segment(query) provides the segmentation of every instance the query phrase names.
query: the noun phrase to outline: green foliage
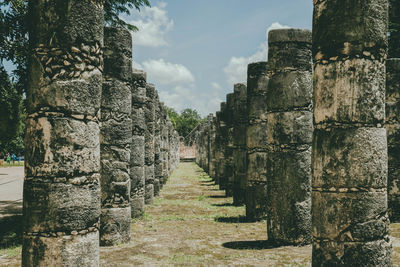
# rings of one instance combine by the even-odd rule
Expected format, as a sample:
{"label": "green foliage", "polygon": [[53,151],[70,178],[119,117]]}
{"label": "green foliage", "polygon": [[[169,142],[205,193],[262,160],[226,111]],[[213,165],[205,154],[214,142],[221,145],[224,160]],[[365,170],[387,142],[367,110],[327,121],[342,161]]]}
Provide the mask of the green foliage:
{"label": "green foliage", "polygon": [[143,6],[150,6],[150,2],[147,0],[106,0],[104,4],[104,16],[106,24],[114,26],[120,26],[128,29],[132,31],[136,31],[139,29],[133,25],[126,22],[119,17],[120,14],[125,14],[130,15],[130,9],[134,8],[138,10]]}
{"label": "green foliage", "polygon": [[178,131],[179,135],[184,137],[188,135],[196,126],[205,120],[206,119],[202,119],[200,115],[196,110],[188,108],[184,109],[179,115],[174,109],[168,107],[168,114],[171,120],[174,125],[174,128]]}
{"label": "green foliage", "polygon": [[[28,24],[29,26],[28,5],[28,0],[0,0],[0,86],[0,153],[14,152],[18,153],[22,153],[23,149],[25,110],[22,99],[27,87],[27,65],[29,53]],[[130,14],[130,9],[134,8],[138,10],[143,6],[150,6],[149,0],[106,0],[104,4],[104,9],[105,23],[109,25],[117,26],[126,28],[130,30],[138,30],[135,26],[127,23],[118,17],[121,14]],[[11,77],[7,73],[3,64],[4,60],[12,62],[15,67]]]}
{"label": "green foliage", "polygon": [[390,0],[389,17],[389,58],[400,58],[400,1],[396,0]]}

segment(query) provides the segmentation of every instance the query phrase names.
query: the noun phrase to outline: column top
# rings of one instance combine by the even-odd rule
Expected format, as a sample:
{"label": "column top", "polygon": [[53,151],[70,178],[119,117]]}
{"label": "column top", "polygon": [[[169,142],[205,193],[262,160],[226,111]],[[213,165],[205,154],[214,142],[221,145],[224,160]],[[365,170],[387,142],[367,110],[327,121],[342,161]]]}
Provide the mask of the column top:
{"label": "column top", "polygon": [[269,44],[274,43],[291,42],[295,42],[312,43],[312,33],[310,30],[306,29],[294,29],[290,28],[292,29],[282,29],[270,30],[268,34],[268,42]]}

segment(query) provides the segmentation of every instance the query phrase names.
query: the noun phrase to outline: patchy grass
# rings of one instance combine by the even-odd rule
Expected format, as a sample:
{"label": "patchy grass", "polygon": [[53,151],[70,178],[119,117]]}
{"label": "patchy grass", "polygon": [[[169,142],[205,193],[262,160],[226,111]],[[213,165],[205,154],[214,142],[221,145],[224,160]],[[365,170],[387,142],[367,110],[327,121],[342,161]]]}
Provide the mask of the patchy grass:
{"label": "patchy grass", "polygon": [[[132,237],[130,243],[101,249],[100,258],[101,266],[230,266],[234,265],[257,266],[311,266],[311,246],[299,247],[276,247],[267,241],[266,221],[252,222],[245,221],[245,207],[236,207],[232,205],[232,198],[224,198],[224,192],[219,190],[209,176],[193,163],[181,163],[152,205],[147,207],[143,218],[132,220]],[[20,266],[21,246],[0,249],[0,266]],[[393,237],[395,265],[400,262],[400,224],[392,224],[391,229]]]}
{"label": "patchy grass", "polygon": [[3,162],[1,165],[0,163],[0,168],[15,167],[19,167],[24,166],[24,161],[20,161],[20,162],[15,161],[14,163],[10,162],[10,164],[6,162]]}

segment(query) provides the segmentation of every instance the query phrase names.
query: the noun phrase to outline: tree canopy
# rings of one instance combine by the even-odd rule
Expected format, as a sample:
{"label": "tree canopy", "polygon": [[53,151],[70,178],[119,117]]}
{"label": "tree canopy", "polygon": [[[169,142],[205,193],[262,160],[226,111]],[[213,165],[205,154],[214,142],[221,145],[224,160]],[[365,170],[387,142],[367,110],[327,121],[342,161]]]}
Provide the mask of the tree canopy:
{"label": "tree canopy", "polygon": [[[0,104],[0,152],[11,152],[22,153],[23,149],[23,141],[25,118],[25,109],[23,103],[23,97],[27,87],[27,66],[29,51],[28,44],[29,40],[28,31],[29,20],[28,11],[28,0],[0,0]],[[135,26],[128,23],[121,19],[118,15],[125,14],[130,14],[130,10],[134,8],[138,10],[144,6],[150,6],[149,0],[106,0],[104,4],[104,12],[105,24],[115,26],[123,27],[133,31],[138,30]],[[14,66],[14,70],[10,76],[4,66],[4,61],[10,61]]]}
{"label": "tree canopy", "polygon": [[182,111],[179,115],[174,109],[170,108],[168,108],[168,114],[175,128],[179,134],[179,135],[184,137],[188,135],[196,126],[205,120],[201,118],[200,114],[194,109],[187,108]]}
{"label": "tree canopy", "polygon": [[400,58],[400,1],[396,0],[390,0],[389,17],[389,57],[392,58]]}

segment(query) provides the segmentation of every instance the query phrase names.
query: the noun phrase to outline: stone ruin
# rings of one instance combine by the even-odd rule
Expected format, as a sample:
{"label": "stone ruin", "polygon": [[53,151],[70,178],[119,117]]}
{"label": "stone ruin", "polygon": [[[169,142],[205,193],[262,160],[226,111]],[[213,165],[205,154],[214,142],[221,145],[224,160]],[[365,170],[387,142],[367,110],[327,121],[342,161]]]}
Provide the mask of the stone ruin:
{"label": "stone ruin", "polygon": [[103,10],[103,0],[71,0],[68,7],[59,1],[30,0],[30,10],[33,20],[30,32],[30,45],[32,52],[28,71],[30,80],[27,97],[28,109],[27,129],[25,144],[26,149],[23,212],[24,227],[23,232],[22,266],[99,266],[99,245],[108,246],[128,242],[130,238],[131,218],[143,216],[145,199],[150,204],[154,196],[154,185],[157,193],[179,162],[179,135],[174,129],[164,105],[160,103],[154,86],[146,83],[146,73],[132,69],[132,38],[128,31],[117,28],[104,27]]}
{"label": "stone ruin", "polygon": [[[233,200],[233,205],[246,205],[246,215],[249,220],[266,219],[269,240],[277,244],[303,245],[313,243],[312,266],[392,266],[392,249],[389,234],[389,217],[394,221],[400,221],[399,135],[400,123],[398,118],[400,58],[387,59],[388,0],[347,1],[333,0],[314,1],[313,33],[306,30],[290,29],[274,30],[269,33],[269,61],[249,64],[247,84],[236,84],[219,111],[191,133],[190,142],[196,146],[196,161]],[[129,32],[116,28],[104,28],[103,0],[70,0],[68,4],[52,0],[34,0],[29,3],[33,20],[30,31],[31,56],[28,71],[29,75],[23,213],[24,226],[23,233],[22,266],[99,266],[99,245],[113,245],[130,241],[130,219],[143,216],[145,204],[151,204],[179,162],[180,138],[168,116],[166,108],[160,101],[154,85],[147,83],[145,72],[132,69],[132,42]]]}
{"label": "stone ruin", "polygon": [[[387,59],[387,40],[388,2],[384,0],[350,1],[314,1],[314,15],[313,32],[295,29],[273,30],[269,32],[269,61],[249,64],[247,84],[247,110],[238,108],[235,103],[241,102],[238,85],[234,85],[234,93],[227,94],[227,100],[216,113],[215,118],[200,126],[195,143],[198,152],[196,156],[199,164],[229,196],[233,196],[233,204],[245,204],[247,220],[267,219],[268,240],[278,245],[303,245],[313,243],[312,266],[392,266],[392,249],[389,233],[389,218],[394,221],[400,221],[399,136],[400,123],[398,118],[400,59]],[[211,172],[210,161],[215,165],[215,171]],[[246,156],[237,154],[244,148]],[[244,167],[246,175],[241,175]]]}

